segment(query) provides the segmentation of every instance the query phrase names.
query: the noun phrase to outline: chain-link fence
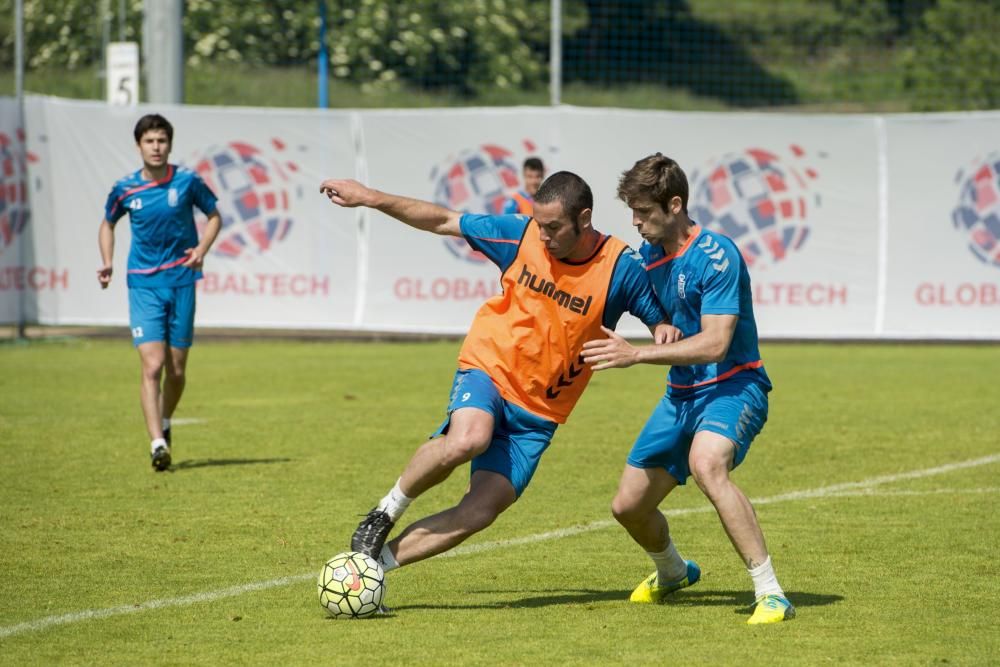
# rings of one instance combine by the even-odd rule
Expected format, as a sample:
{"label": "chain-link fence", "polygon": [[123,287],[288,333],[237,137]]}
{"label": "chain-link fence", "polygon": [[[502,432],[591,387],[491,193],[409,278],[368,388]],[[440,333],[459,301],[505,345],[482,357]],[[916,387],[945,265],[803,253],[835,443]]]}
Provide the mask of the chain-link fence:
{"label": "chain-link fence", "polygon": [[[311,107],[317,104],[322,8],[326,16],[325,46],[331,107],[360,107],[549,104],[554,98],[569,104],[670,109],[785,108],[836,111],[902,111],[998,108],[1000,100],[1000,0],[562,0],[470,0],[456,3],[437,0],[271,0],[248,3],[237,0],[187,0],[184,5],[185,101],[189,103]],[[142,40],[143,0],[23,0],[27,91],[81,98],[104,98],[103,53],[108,41]],[[0,0],[0,93],[14,90],[14,0]],[[560,35],[556,88],[550,78],[553,33]],[[554,23],[552,6],[561,8]]]}

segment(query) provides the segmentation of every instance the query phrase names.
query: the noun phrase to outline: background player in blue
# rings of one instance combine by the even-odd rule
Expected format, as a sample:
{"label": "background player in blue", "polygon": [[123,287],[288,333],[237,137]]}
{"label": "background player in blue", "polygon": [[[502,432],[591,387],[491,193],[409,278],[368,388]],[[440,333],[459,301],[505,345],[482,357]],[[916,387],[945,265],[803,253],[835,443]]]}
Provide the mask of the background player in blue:
{"label": "background player in blue", "polygon": [[533,199],[545,176],[545,168],[541,159],[537,157],[528,157],[523,161],[522,174],[523,187],[505,201],[502,213],[507,214],[519,214],[531,216],[533,212]]}
{"label": "background player in blue", "polygon": [[646,363],[671,365],[666,391],[632,448],[612,507],[614,516],[651,557],[657,570],[638,586],[630,598],[632,602],[662,602],[667,594],[695,583],[701,576],[697,564],[681,559],[670,536],[667,522],[657,505],[690,474],[712,503],[731,542],[746,565],[756,592],[751,624],[779,622],[794,617],[795,611],[778,583],[755,512],[746,495],[730,480],[729,471],[742,462],[752,441],[766,422],[771,384],[760,359],[748,269],[736,245],[725,236],[699,228],[687,215],[688,184],[685,174],[673,160],[659,153],[640,160],[620,177],[618,196],[632,209],[633,223],[645,241],[640,249],[647,270],[673,324],[684,337],[668,344],[635,347],[608,329],[608,338],[585,343],[583,357],[597,370]]}
{"label": "background player in blue", "polygon": [[[108,197],[99,232],[99,245],[103,264],[96,274],[103,290],[112,280],[115,224],[127,211],[130,220],[132,240],[127,265],[127,283],[129,290],[130,328],[142,365],[141,404],[151,443],[151,459],[154,470],[166,470],[171,464],[170,419],[183,393],[188,352],[192,343],[195,306],[195,282],[200,279],[203,261],[222,226],[216,206],[216,196],[193,171],[168,163],[174,129],[164,117],[155,114],[142,117],[135,126],[134,136],[143,167],[115,183]],[[209,217],[200,242],[193,216],[193,206]]]}

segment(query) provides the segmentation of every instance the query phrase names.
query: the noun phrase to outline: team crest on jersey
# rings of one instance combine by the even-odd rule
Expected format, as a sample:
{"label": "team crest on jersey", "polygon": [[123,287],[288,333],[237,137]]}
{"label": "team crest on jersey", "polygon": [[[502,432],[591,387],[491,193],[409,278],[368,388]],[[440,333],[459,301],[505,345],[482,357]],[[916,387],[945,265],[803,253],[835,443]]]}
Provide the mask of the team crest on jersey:
{"label": "team crest on jersey", "polygon": [[168,189],[167,198],[167,202],[170,207],[177,207],[179,198],[177,190],[172,187]]}
{"label": "team crest on jersey", "polygon": [[678,297],[683,300],[687,299],[686,298],[685,289],[686,282],[686,278],[685,274],[681,273],[678,278],[677,287]]}

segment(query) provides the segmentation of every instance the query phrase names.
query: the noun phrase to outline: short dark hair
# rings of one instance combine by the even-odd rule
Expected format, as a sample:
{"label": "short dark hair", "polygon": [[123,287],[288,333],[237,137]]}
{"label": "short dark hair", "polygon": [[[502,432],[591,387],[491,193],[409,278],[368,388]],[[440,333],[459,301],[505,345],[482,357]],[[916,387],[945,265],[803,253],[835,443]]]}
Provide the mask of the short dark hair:
{"label": "short dark hair", "polygon": [[137,145],[145,133],[152,130],[162,130],[166,132],[169,141],[172,143],[173,132],[173,128],[169,121],[161,115],[157,114],[147,114],[140,118],[134,129],[134,137]]}
{"label": "short dark hair", "polygon": [[631,169],[624,172],[620,178],[616,194],[627,206],[639,199],[650,199],[659,204],[666,211],[673,196],[681,197],[682,210],[686,212],[689,193],[688,181],[685,174],[676,161],[658,152],[636,162]]}
{"label": "short dark hair", "polygon": [[579,176],[574,173],[566,171],[559,171],[546,178],[539,188],[534,197],[534,202],[544,204],[558,201],[562,203],[565,211],[575,223],[584,209],[593,209],[593,196],[589,185]]}
{"label": "short dark hair", "polygon": [[544,164],[540,158],[532,156],[525,159],[522,166],[522,170],[525,171],[530,170],[544,173],[545,171]]}

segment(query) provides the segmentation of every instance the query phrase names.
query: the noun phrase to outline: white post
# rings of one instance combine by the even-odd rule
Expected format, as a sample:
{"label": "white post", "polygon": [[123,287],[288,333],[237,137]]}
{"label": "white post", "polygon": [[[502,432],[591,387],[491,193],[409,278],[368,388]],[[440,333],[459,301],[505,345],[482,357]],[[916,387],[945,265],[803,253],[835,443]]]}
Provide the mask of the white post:
{"label": "white post", "polygon": [[[25,131],[24,88],[24,34],[23,25],[24,19],[23,0],[15,0],[15,92],[17,108],[17,130]],[[17,166],[15,178],[23,178],[25,182],[24,196],[28,198],[27,147],[27,136],[26,131],[24,141],[19,141],[15,132],[14,145]],[[26,288],[18,291],[18,307],[17,338],[26,339]],[[17,239],[17,249],[18,263],[21,267],[25,267],[27,256],[25,245],[26,228],[22,228]],[[29,200],[22,203],[30,217]]]}
{"label": "white post", "polygon": [[15,7],[15,95],[18,100],[19,106],[23,98],[24,55],[23,16],[23,0],[16,0]]}
{"label": "white post", "polygon": [[890,219],[889,196],[888,136],[885,116],[877,116],[874,121],[875,139],[877,151],[878,225],[878,266],[876,290],[876,306],[874,332],[876,338],[883,338],[887,301],[889,248],[889,223]]}
{"label": "white post", "polygon": [[561,0],[551,0],[551,17],[550,24],[551,28],[550,43],[550,105],[555,106],[561,105],[562,53],[562,41]]}

